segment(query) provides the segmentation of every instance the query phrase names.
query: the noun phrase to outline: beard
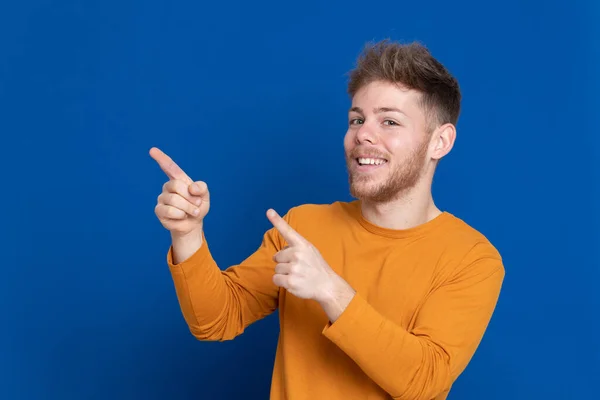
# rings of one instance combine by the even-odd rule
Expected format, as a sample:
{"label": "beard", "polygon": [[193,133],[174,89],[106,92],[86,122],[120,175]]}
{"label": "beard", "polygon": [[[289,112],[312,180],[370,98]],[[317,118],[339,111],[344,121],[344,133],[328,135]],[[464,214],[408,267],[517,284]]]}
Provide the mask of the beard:
{"label": "beard", "polygon": [[380,177],[372,176],[377,174],[353,172],[353,167],[357,161],[356,149],[351,154],[346,156],[346,161],[349,180],[350,194],[354,197],[358,199],[381,203],[389,202],[397,199],[416,186],[422,175],[426,160],[426,156],[428,145],[428,140],[424,140],[417,149],[411,152],[405,160],[400,164],[391,164],[391,157],[385,157],[388,161],[386,167],[390,170],[383,182],[379,182]]}

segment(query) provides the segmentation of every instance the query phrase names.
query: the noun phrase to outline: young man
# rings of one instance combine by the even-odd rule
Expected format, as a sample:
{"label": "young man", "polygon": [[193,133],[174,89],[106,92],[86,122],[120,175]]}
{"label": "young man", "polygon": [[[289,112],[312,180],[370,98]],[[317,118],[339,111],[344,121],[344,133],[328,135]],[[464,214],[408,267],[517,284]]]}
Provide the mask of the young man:
{"label": "young man", "polygon": [[181,309],[192,334],[200,340],[229,340],[239,335],[250,324],[279,309],[281,329],[272,379],[271,400],[355,399],[445,400],[454,381],[468,364],[480,342],[495,308],[505,273],[500,254],[483,235],[449,212],[440,210],[432,200],[431,185],[437,162],[451,150],[455,139],[461,97],[458,84],[445,68],[418,44],[403,45],[386,41],[367,47],[350,76],[349,91],[352,101],[344,143],[351,193],[358,200],[324,205],[307,204],[292,208],[282,219],[273,209],[266,213],[274,227],[265,233],[261,247],[240,264],[221,271],[213,259],[204,236],[203,219],[209,210],[209,192],[205,182],[194,182],[166,155],[154,147],[150,153],[170,179],[159,196],[155,212],[163,226],[171,232],[172,242],[167,258]]}

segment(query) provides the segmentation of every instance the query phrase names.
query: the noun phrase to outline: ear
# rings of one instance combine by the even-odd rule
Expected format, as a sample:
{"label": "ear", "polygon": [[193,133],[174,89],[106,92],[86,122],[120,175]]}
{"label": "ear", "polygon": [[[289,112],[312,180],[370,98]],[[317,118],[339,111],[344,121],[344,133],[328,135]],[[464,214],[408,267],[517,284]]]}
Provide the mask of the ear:
{"label": "ear", "polygon": [[456,138],[456,127],[452,124],[448,123],[438,127],[432,134],[430,145],[430,150],[431,158],[438,160],[442,158],[449,153],[453,146]]}

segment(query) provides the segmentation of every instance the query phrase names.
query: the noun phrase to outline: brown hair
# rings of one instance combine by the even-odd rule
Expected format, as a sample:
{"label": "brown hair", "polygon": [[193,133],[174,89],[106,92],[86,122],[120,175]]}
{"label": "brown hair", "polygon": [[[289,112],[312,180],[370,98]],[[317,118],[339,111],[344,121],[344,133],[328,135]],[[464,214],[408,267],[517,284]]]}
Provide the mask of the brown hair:
{"label": "brown hair", "polygon": [[434,128],[437,124],[451,123],[456,125],[460,111],[461,94],[457,80],[452,76],[442,64],[431,55],[428,49],[418,42],[403,44],[392,42],[387,39],[376,43],[368,43],[359,57],[355,69],[349,73],[348,93],[352,98],[360,88],[374,81],[383,81],[403,86],[421,92],[422,96],[421,104],[430,123],[430,127]]}

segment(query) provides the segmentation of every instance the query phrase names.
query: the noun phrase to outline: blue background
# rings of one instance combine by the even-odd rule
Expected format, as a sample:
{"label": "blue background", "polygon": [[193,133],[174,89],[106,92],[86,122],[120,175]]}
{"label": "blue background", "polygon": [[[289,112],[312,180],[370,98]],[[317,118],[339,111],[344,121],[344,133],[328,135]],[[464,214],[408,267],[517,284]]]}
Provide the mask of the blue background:
{"label": "blue background", "polygon": [[434,189],[437,203],[485,233],[504,255],[507,275],[497,310],[477,354],[452,391],[450,399],[568,399],[596,397],[600,360],[598,163],[597,93],[599,88],[598,4],[574,1],[432,2],[365,1],[240,2],[5,1],[0,9],[0,115],[2,186],[2,276],[0,280],[0,399],[200,399],[267,398],[278,330],[276,314],[260,321],[231,343],[201,343],[192,338],[182,318],[165,260],[169,237],[154,215],[155,201],[166,178],[147,153],[155,145],[168,153],[195,179],[208,181],[213,204],[205,226],[214,256],[223,268],[242,260],[259,245],[263,231],[270,226],[264,211],[271,206],[283,213],[293,205],[349,200],[342,146],[347,120],[346,74],[366,41],[387,38],[424,43],[459,78],[464,98],[456,146],[437,171]]}

